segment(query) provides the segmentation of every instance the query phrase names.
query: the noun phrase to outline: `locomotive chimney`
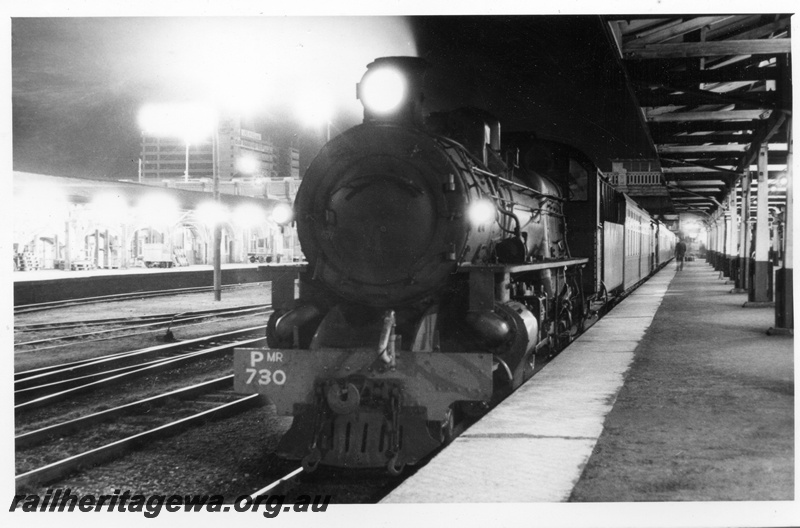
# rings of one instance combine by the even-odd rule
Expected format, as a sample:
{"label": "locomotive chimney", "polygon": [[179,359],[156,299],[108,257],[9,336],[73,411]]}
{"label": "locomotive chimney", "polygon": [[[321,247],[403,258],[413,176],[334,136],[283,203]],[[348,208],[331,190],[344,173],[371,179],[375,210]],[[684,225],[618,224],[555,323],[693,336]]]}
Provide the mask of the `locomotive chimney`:
{"label": "locomotive chimney", "polygon": [[357,85],[357,97],[364,107],[364,122],[381,123],[399,123],[418,126],[423,125],[423,102],[422,83],[425,71],[428,67],[428,62],[418,57],[396,56],[378,58],[367,66],[367,71]]}

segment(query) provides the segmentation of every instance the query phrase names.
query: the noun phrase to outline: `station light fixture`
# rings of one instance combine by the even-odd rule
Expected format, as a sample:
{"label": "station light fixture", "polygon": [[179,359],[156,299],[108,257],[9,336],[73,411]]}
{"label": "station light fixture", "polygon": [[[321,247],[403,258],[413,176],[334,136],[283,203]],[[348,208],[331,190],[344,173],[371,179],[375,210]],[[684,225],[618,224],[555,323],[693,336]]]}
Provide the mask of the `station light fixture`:
{"label": "station light fixture", "polygon": [[209,227],[212,227],[223,224],[227,220],[228,214],[226,208],[219,203],[214,201],[207,201],[198,205],[194,213],[198,221]]}
{"label": "station light fixture", "polygon": [[127,200],[119,193],[109,191],[105,191],[93,196],[90,206],[94,214],[100,221],[108,223],[124,221],[129,212],[129,206]]}
{"label": "station light fixture", "polygon": [[138,203],[136,209],[136,213],[143,221],[148,222],[152,225],[170,225],[175,224],[178,220],[180,212],[179,205],[175,199],[164,193],[155,193],[144,196]]}
{"label": "station light fixture", "polygon": [[476,228],[488,225],[494,222],[496,215],[496,208],[494,204],[491,200],[485,198],[481,198],[474,201],[468,206],[467,214],[470,222]]}
{"label": "station light fixture", "polygon": [[287,203],[277,203],[273,209],[270,215],[271,220],[279,225],[284,226],[288,224],[293,220],[294,216],[293,210],[291,206]]}
{"label": "station light fixture", "polygon": [[216,112],[209,106],[198,103],[163,103],[161,104],[148,104],[142,107],[139,114],[139,124],[142,130],[146,134],[159,137],[173,137],[181,139],[188,143],[192,143],[209,137],[213,132],[216,126],[217,120]]}
{"label": "station light fixture", "polygon": [[237,225],[250,228],[257,227],[266,223],[266,213],[264,209],[254,204],[241,204],[233,211],[233,220]]}
{"label": "station light fixture", "polygon": [[377,114],[388,114],[398,109],[407,96],[407,81],[399,71],[390,67],[382,67],[369,71],[359,85],[359,99],[368,110]]}

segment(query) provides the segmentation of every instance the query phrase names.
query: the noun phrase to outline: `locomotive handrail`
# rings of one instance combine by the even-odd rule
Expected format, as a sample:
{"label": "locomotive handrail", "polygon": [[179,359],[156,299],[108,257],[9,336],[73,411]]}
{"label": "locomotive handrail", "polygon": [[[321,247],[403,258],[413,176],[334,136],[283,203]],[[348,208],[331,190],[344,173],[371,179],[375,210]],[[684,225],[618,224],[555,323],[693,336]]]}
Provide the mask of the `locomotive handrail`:
{"label": "locomotive handrail", "polygon": [[554,195],[541,192],[522,184],[520,184],[502,177],[496,174],[486,171],[474,166],[469,169],[482,175],[494,178],[501,182],[521,189],[524,191],[529,192],[543,198],[564,202],[565,198]]}
{"label": "locomotive handrail", "polygon": [[463,272],[482,270],[495,272],[506,271],[512,273],[524,272],[541,270],[556,267],[569,267],[588,264],[590,258],[573,258],[568,260],[556,260],[542,261],[533,263],[505,265],[506,264],[480,264],[466,263],[459,266],[457,272]]}
{"label": "locomotive handrail", "polygon": [[460,153],[467,156],[467,160],[470,164],[467,168],[471,171],[479,173],[485,176],[491,177],[499,181],[520,189],[525,192],[529,192],[540,197],[557,201],[566,201],[565,198],[541,192],[530,187],[502,177],[498,175],[480,168],[476,166],[477,159],[461,144],[447,137],[439,135],[434,136],[442,142],[460,147]]}

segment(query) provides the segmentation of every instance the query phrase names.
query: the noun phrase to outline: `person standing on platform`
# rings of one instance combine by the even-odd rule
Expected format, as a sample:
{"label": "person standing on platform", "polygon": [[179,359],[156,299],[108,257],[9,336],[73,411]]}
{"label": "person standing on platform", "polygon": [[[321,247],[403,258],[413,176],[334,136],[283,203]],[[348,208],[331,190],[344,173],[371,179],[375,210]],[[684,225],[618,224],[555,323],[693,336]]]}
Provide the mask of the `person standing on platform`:
{"label": "person standing on platform", "polygon": [[675,254],[677,266],[677,270],[680,271],[683,269],[684,261],[687,248],[685,243],[681,237],[675,247]]}

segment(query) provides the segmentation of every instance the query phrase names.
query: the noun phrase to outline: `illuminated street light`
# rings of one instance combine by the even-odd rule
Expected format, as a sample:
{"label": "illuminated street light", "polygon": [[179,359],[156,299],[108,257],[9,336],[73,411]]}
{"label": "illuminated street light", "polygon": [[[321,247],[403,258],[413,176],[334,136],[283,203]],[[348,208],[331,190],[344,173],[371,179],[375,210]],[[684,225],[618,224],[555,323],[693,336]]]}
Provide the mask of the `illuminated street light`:
{"label": "illuminated street light", "polygon": [[216,126],[217,116],[211,107],[197,103],[168,103],[166,104],[149,104],[142,107],[139,116],[139,124],[145,134],[158,137],[169,137],[181,139],[185,144],[185,166],[184,181],[189,182],[189,149],[190,145],[210,136]]}
{"label": "illuminated street light", "polygon": [[165,104],[149,104],[142,107],[139,116],[139,123],[143,131],[147,134],[160,137],[172,137],[182,139],[188,142],[196,141],[208,137],[215,127],[217,120],[216,114],[210,107],[196,103],[169,103]]}

